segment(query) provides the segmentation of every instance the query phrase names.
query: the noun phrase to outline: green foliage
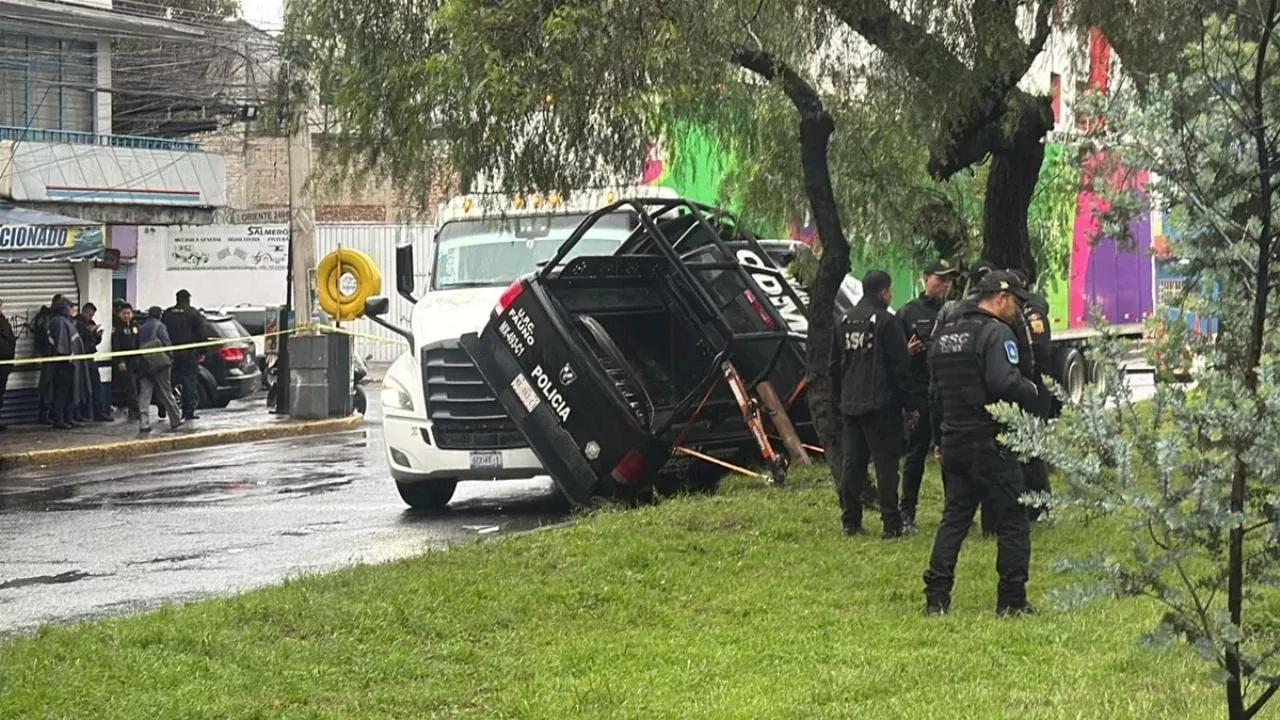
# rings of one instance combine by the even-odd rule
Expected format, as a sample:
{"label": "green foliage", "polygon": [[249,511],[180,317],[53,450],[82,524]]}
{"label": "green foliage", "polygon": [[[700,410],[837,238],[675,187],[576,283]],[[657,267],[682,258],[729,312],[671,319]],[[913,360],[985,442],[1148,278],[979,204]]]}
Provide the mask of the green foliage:
{"label": "green foliage", "polygon": [[[1157,598],[1168,610],[1148,639],[1184,638],[1214,669],[1214,677],[1225,684],[1229,718],[1242,720],[1256,715],[1280,684],[1280,411],[1280,360],[1276,341],[1280,318],[1270,298],[1276,289],[1277,211],[1271,179],[1280,158],[1273,129],[1280,121],[1280,54],[1275,45],[1280,13],[1275,2],[1266,10],[1204,0],[1195,4],[1205,17],[1197,41],[1188,46],[1170,71],[1148,76],[1140,89],[1124,82],[1093,104],[1106,112],[1106,134],[1085,138],[1081,150],[1093,155],[1099,182],[1105,174],[1149,169],[1154,176],[1147,195],[1124,189],[1111,194],[1103,232],[1118,232],[1134,211],[1161,199],[1185,274],[1182,295],[1157,313],[1174,313],[1173,320],[1152,322],[1155,329],[1169,329],[1145,351],[1160,370],[1151,403],[1143,410],[1116,372],[1127,348],[1108,337],[1091,354],[1102,362],[1110,381],[1049,427],[1003,406],[998,413],[1014,425],[1006,439],[1016,450],[1045,458],[1060,469],[1068,487],[1057,501],[1075,517],[1117,516],[1129,526],[1130,547],[1124,553],[1102,552],[1063,565],[1089,578],[1063,599],[1073,602],[1117,593]],[[1177,315],[1190,312],[1219,321],[1216,336],[1192,336]],[[1181,385],[1172,378],[1190,363],[1192,385]]]}

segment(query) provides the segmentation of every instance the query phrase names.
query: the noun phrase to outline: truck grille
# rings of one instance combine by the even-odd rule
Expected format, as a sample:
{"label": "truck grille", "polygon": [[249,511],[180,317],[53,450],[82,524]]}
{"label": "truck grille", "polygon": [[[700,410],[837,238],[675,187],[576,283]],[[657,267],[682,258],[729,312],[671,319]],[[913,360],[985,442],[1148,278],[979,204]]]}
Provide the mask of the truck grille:
{"label": "truck grille", "polygon": [[527,447],[527,443],[494,395],[465,351],[461,347],[451,348],[426,348],[422,352],[423,381],[428,418],[432,421],[432,432],[437,447],[449,450],[494,449],[511,449]]}

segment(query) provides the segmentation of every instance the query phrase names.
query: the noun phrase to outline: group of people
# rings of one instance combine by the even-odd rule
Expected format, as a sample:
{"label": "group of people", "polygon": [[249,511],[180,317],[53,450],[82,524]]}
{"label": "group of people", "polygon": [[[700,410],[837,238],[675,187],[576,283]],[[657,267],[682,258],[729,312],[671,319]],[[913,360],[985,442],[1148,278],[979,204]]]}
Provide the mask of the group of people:
{"label": "group of people", "polygon": [[[1046,419],[1060,410],[1043,380],[1050,373],[1051,351],[1047,301],[1029,290],[1025,273],[1000,269],[985,260],[974,267],[965,299],[947,301],[960,270],[944,260],[928,264],[923,274],[923,293],[894,313],[889,312],[893,283],[888,273],[876,269],[863,276],[863,298],[839,319],[832,371],[843,420],[843,463],[838,489],[844,532],[851,535],[863,533],[863,506],[878,505],[885,540],[913,531],[925,463],[931,450],[939,458],[946,502],[924,579],[927,614],[938,615],[948,612],[958,553],[979,509],[983,534],[997,538],[997,613],[1018,615],[1034,612],[1026,597],[1030,547],[1030,524],[1043,514],[1043,503],[1022,501],[1028,492],[1049,493],[1048,469],[1039,458],[1023,462],[996,441],[1001,428],[985,407],[1003,399]],[[868,463],[876,468],[875,498],[868,493]],[[902,468],[899,499],[899,462]]]}
{"label": "group of people", "polygon": [[[154,402],[159,408],[159,417],[168,419],[172,430],[197,417],[200,348],[157,351],[114,357],[113,380],[117,401],[128,410],[129,418],[138,421],[140,433],[151,431],[150,408]],[[177,292],[175,305],[165,310],[152,305],[140,322],[135,320],[133,307],[128,302],[116,301],[113,322],[112,349],[118,351],[153,350],[157,348],[179,346],[204,341],[212,335],[202,314],[190,304],[191,294],[185,289]]]}
{"label": "group of people", "polygon": [[110,400],[105,393],[94,363],[88,356],[96,352],[103,338],[103,330],[96,321],[97,307],[92,303],[85,303],[77,309],[74,303],[60,294],[53,297],[49,306],[42,308],[30,325],[37,355],[48,359],[40,365],[37,422],[61,431],[91,422],[111,422]]}
{"label": "group of people", "polygon": [[[130,420],[137,420],[141,432],[150,432],[150,409],[153,399],[174,429],[197,416],[200,349],[186,349],[114,357],[111,387],[102,384],[95,359],[105,331],[96,321],[97,307],[92,303],[84,303],[77,311],[72,301],[58,294],[27,323],[37,356],[44,359],[39,366],[37,422],[61,431],[92,422],[112,422],[112,405],[127,409]],[[189,291],[178,291],[175,305],[165,310],[153,305],[139,323],[130,304],[119,299],[113,306],[111,349],[115,352],[198,343],[213,336],[202,314],[191,305]],[[16,356],[17,336],[0,300],[0,361],[12,361]],[[0,364],[0,409],[11,370],[13,364]],[[174,397],[175,387],[180,395],[180,403]]]}

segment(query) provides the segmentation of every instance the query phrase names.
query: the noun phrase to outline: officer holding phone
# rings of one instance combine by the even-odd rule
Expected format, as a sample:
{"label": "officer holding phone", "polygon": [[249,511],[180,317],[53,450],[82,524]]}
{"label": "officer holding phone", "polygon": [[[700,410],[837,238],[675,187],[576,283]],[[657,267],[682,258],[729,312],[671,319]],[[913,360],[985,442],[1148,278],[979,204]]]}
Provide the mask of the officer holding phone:
{"label": "officer holding phone", "polygon": [[[929,382],[927,351],[936,320],[959,270],[945,259],[928,263],[923,272],[923,293],[900,309],[898,316],[903,324],[910,354],[910,380],[918,396],[926,396]],[[925,463],[932,444],[933,428],[927,404],[922,408],[920,419],[911,429],[906,439],[906,451],[902,474],[901,514],[905,529],[913,528]]]}

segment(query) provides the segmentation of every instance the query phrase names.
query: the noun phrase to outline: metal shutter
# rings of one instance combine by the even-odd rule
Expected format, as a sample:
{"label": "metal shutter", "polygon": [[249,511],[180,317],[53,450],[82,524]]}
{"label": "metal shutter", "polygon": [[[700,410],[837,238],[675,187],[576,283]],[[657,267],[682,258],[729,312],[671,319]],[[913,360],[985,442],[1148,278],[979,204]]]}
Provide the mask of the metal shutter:
{"label": "metal shutter", "polygon": [[[0,298],[4,304],[4,313],[11,323],[17,336],[17,358],[34,356],[32,338],[25,324],[36,315],[41,305],[48,305],[54,294],[60,293],[79,304],[80,296],[72,264],[66,261],[36,263],[0,262]],[[32,421],[36,413],[36,389],[38,382],[38,366],[28,366],[15,369],[9,379],[3,410],[0,414],[0,424]]]}

